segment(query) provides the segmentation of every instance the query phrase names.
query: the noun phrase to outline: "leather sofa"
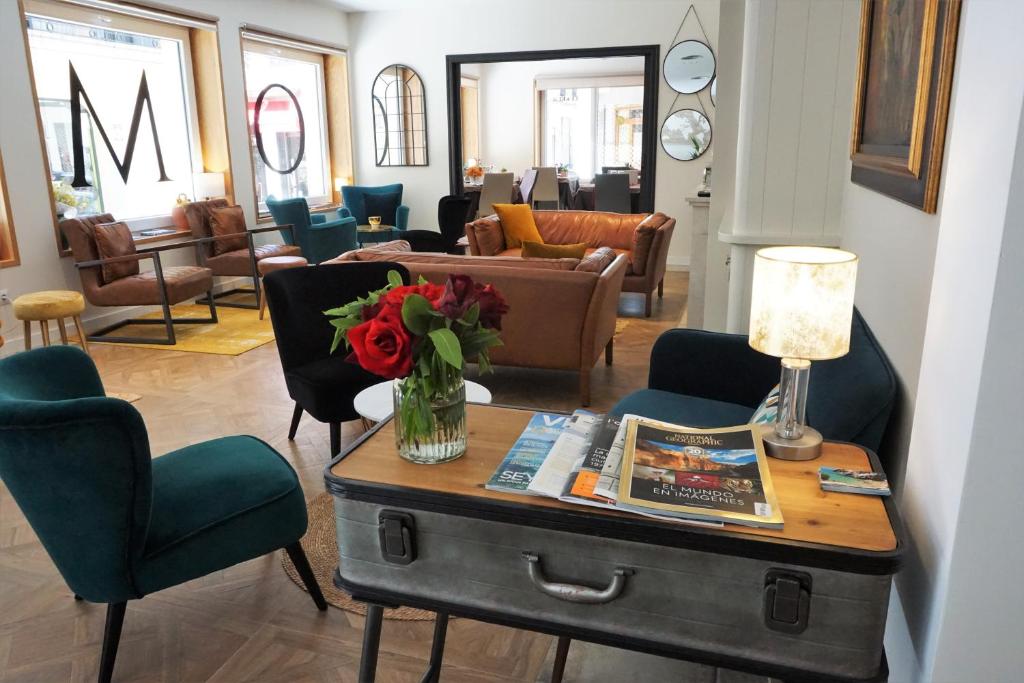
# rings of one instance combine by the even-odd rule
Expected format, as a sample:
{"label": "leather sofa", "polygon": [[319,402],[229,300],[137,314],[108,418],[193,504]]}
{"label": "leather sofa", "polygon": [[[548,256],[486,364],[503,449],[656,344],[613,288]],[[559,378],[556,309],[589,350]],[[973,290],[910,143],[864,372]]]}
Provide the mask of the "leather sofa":
{"label": "leather sofa", "polygon": [[[546,244],[570,244],[587,243],[588,251],[601,247],[610,247],[627,258],[627,270],[623,282],[622,291],[642,293],[646,296],[645,315],[651,316],[653,292],[657,289],[659,297],[663,295],[663,280],[665,273],[669,246],[676,220],[662,213],[646,214],[623,214],[588,211],[534,211],[533,215],[539,232]],[[466,232],[471,254],[483,256],[519,256],[520,248],[510,249],[506,247],[499,219],[495,214],[466,224]]]}
{"label": "leather sofa", "polygon": [[392,261],[406,266],[414,283],[421,275],[430,282],[443,283],[451,273],[465,274],[480,282],[493,284],[508,301],[509,311],[502,323],[502,346],[491,349],[490,360],[495,365],[579,371],[581,405],[590,405],[590,371],[604,350],[606,363],[611,364],[619,295],[628,264],[627,256],[603,249],[586,259],[546,259],[512,256],[490,257],[411,252],[406,242],[398,241],[371,248],[348,252],[324,264],[367,261]]}

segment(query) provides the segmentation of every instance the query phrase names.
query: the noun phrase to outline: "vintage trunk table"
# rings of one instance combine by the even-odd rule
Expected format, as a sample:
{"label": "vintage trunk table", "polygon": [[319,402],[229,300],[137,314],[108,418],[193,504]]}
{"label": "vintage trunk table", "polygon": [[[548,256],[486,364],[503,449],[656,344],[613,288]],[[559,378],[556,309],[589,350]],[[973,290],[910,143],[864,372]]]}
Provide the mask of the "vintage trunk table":
{"label": "vintage trunk table", "polygon": [[439,680],[448,614],[560,636],[560,657],[564,659],[568,637],[792,681],[885,681],[888,673],[882,644],[892,575],[898,570],[903,547],[897,510],[890,499],[820,491],[817,479],[818,466],[880,469],[876,456],[854,444],[826,443],[821,458],[808,462],[768,461],[785,522],[783,530],[727,525],[719,529],[677,524],[621,512],[568,504],[552,499],[485,490],[484,485],[526,425],[533,411],[496,406],[468,405],[469,448],[465,456],[448,464],[431,466],[408,463],[397,456],[391,420],[378,425],[327,466],[325,480],[335,499],[340,561],[336,585],[369,604],[359,681],[374,681],[383,606],[407,605],[438,613],[427,681]]}

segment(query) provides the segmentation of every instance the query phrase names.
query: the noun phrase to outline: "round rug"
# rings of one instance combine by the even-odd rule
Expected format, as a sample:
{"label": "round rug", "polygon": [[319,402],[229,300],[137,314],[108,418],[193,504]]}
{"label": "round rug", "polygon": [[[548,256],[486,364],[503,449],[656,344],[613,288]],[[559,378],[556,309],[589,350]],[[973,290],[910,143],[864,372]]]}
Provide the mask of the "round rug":
{"label": "round rug", "polygon": [[[325,491],[308,502],[308,529],[301,542],[313,572],[328,604],[343,610],[362,615],[366,615],[366,604],[353,599],[350,595],[334,586],[333,578],[339,560],[332,495]],[[405,607],[394,609],[384,609],[384,618],[405,621],[433,621],[435,616],[433,612]],[[305,591],[305,587],[286,553],[282,551],[281,555],[283,568],[289,578]]]}

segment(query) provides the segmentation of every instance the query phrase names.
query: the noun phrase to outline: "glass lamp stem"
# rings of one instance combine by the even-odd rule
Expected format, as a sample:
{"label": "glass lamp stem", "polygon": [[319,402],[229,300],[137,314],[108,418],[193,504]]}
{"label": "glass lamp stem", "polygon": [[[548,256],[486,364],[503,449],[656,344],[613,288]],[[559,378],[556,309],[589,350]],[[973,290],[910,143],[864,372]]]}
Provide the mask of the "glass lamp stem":
{"label": "glass lamp stem", "polygon": [[781,364],[780,391],[776,426],[775,431],[780,438],[787,439],[799,439],[804,435],[806,406],[810,366],[810,361],[802,359],[783,358]]}

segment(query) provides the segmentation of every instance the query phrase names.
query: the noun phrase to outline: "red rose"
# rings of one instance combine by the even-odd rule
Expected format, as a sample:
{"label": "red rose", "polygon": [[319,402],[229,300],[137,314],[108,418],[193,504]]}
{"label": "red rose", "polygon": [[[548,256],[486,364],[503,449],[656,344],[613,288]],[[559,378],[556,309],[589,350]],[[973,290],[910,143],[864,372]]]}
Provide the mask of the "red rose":
{"label": "red rose", "polygon": [[352,347],[355,359],[362,368],[386,379],[393,379],[407,376],[411,372],[413,364],[412,351],[412,341],[408,332],[402,322],[400,312],[389,306],[384,306],[376,317],[349,330],[347,337]]}
{"label": "red rose", "polygon": [[480,308],[479,323],[485,328],[501,330],[501,318],[509,311],[509,307],[500,293],[490,283],[482,287],[477,283],[475,295]]}
{"label": "red rose", "polygon": [[419,294],[436,306],[444,291],[442,286],[430,283],[426,283],[421,285],[409,285],[397,287],[386,293],[380,300],[385,306],[395,306],[400,310],[405,298],[411,294]]}
{"label": "red rose", "polygon": [[437,309],[446,317],[453,320],[461,318],[465,313],[476,301],[473,281],[469,276],[453,274],[449,276],[437,305]]}

